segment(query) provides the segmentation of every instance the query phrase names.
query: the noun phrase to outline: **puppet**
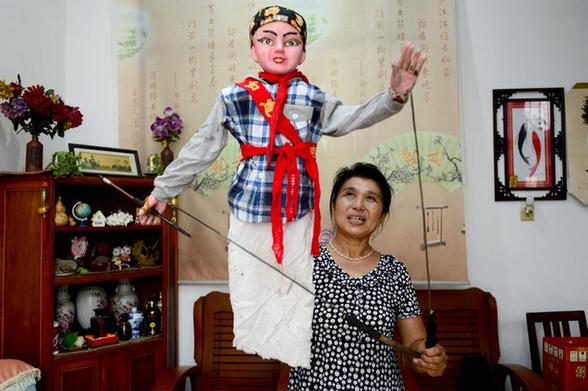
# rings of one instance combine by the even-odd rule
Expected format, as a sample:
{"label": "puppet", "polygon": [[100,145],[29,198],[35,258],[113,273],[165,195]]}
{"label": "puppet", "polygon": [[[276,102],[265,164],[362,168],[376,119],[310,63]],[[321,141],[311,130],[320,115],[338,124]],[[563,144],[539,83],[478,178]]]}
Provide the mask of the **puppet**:
{"label": "puppet", "polygon": [[312,290],[313,255],[318,254],[320,184],[316,158],[317,143],[322,135],[338,137],[376,124],[401,110],[427,57],[411,43],[404,45],[400,58],[393,64],[389,89],[380,93],[361,105],[349,106],[312,84],[298,68],[305,61],[307,28],[304,18],[295,11],[279,6],[264,7],[254,15],[249,27],[251,58],[262,68],[262,72],[222,90],[207,120],[181,150],[178,156],[155,181],[155,187],[139,212],[140,223],[149,224],[154,218],[147,213],[151,207],[162,213],[170,199],[182,192],[196,176],[214,162],[226,144],[229,133],[239,142],[242,158],[228,192],[230,219],[228,237],[240,246],[229,243],[228,265],[230,294],[234,317],[235,347],[249,353],[255,353],[265,358],[274,358],[293,366],[309,367],[313,296],[289,280],[257,261],[250,253],[275,264],[287,275]]}

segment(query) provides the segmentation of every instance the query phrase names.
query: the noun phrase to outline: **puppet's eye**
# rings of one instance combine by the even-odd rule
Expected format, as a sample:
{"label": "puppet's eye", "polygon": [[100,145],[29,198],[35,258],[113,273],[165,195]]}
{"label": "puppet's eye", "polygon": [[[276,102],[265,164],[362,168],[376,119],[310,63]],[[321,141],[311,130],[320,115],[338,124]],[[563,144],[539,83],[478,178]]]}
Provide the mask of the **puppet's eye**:
{"label": "puppet's eye", "polygon": [[290,39],[292,40],[287,40],[284,44],[285,47],[293,47],[298,46],[302,43],[301,42],[295,39]]}
{"label": "puppet's eye", "polygon": [[265,45],[272,46],[273,44],[273,40],[267,37],[261,37],[263,38],[259,38],[258,41],[259,42]]}

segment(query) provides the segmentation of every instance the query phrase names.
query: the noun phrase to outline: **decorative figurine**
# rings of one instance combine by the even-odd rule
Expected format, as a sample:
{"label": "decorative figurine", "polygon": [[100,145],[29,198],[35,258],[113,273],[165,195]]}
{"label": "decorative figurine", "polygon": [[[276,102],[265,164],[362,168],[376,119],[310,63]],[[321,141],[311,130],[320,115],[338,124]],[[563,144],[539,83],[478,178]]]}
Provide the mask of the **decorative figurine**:
{"label": "decorative figurine", "polygon": [[91,225],[94,227],[104,227],[106,224],[106,219],[103,213],[99,210],[95,212],[91,219],[92,223]]}
{"label": "decorative figurine", "polygon": [[55,208],[56,213],[55,214],[55,225],[58,226],[64,226],[68,224],[68,217],[66,213],[65,214],[66,209],[63,203],[62,204],[62,200],[61,196],[59,196]]}
{"label": "decorative figurine", "polygon": [[74,219],[74,218],[70,216],[68,219],[68,225],[73,227],[74,226],[78,225],[77,224]]}
{"label": "decorative figurine", "polygon": [[122,252],[122,247],[114,247],[112,251],[112,256],[111,261],[113,265],[113,268],[118,268],[118,270],[122,270],[122,262],[120,258],[120,256]]}
{"label": "decorative figurine", "polygon": [[74,218],[80,222],[80,226],[87,226],[86,222],[91,215],[92,211],[90,205],[82,201],[78,201],[72,208],[72,214]]}
{"label": "decorative figurine", "polygon": [[89,257],[89,261],[87,262],[87,266],[89,270],[94,272],[101,271],[105,271],[110,269],[111,261],[112,246],[108,243],[104,241],[97,241],[90,250]]}
{"label": "decorative figurine", "polygon": [[125,246],[120,246],[113,248],[112,253],[112,257],[111,261],[115,268],[119,270],[126,269],[131,267],[131,245],[123,245]]}
{"label": "decorative figurine", "polygon": [[159,243],[159,240],[157,240],[151,245],[147,245],[144,240],[138,239],[134,242],[132,250],[132,254],[136,261],[138,267],[151,267],[155,266],[160,263],[160,252],[158,247]]}
{"label": "decorative figurine", "polygon": [[88,247],[88,242],[85,235],[79,238],[75,236],[71,241],[71,252],[75,261],[79,263],[85,257]]}
{"label": "decorative figurine", "polygon": [[131,255],[132,249],[130,245],[124,245],[121,250],[120,259],[122,266],[123,269],[130,268],[131,266]]}

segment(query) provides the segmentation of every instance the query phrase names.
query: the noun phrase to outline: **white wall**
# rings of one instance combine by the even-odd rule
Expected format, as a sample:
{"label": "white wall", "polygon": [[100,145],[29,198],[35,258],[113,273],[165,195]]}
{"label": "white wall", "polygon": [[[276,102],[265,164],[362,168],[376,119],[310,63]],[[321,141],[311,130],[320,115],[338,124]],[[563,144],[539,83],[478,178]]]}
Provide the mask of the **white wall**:
{"label": "white wall", "polygon": [[[71,0],[53,0],[49,2],[40,0],[0,0],[0,7],[3,17],[0,26],[0,33],[3,38],[0,66],[0,79],[7,81],[16,80],[16,75],[20,73],[24,87],[37,83],[56,91],[68,105],[78,106],[84,116],[83,123],[80,127],[68,130],[64,138],[41,135],[40,140],[44,146],[44,167],[48,164],[54,152],[68,149],[68,143],[116,146],[118,142],[117,116],[116,112],[117,100],[114,53],[114,41],[111,37],[111,1]],[[25,144],[31,139],[29,134],[22,132],[16,135],[11,123],[0,115],[0,171],[24,171],[25,155]]]}
{"label": "white wall", "polygon": [[[575,200],[536,202],[536,221],[523,223],[518,220],[519,202],[495,202],[493,198],[492,88],[563,87],[567,90],[577,81],[588,82],[588,53],[586,49],[588,0],[572,0],[554,2],[547,0],[457,0],[464,141],[467,156],[465,198],[468,267],[471,284],[493,293],[498,302],[502,361],[530,365],[524,315],[527,311],[557,309],[588,309],[588,258],[588,210]],[[48,150],[66,149],[67,142],[117,146],[118,138],[116,119],[116,74],[111,54],[114,50],[110,29],[111,1],[71,0],[52,1],[50,5],[42,0],[0,0],[2,15],[12,15],[0,24],[0,36],[13,38],[3,40],[2,60],[0,64],[0,79],[10,79],[20,72],[26,84],[37,82],[55,88],[69,104],[79,105],[85,116],[84,126],[69,132],[64,140],[44,139],[46,163],[50,156]],[[181,285],[179,299],[179,351],[181,364],[192,364],[192,304],[195,298],[211,290],[226,290],[226,284],[215,282],[208,284]],[[0,117],[0,170],[23,170],[25,137],[14,137],[9,121]]]}
{"label": "white wall", "polygon": [[459,1],[460,66],[464,138],[468,184],[465,188],[466,236],[469,276],[472,284],[493,293],[497,300],[502,361],[520,363],[530,365],[525,319],[525,312],[545,310],[588,309],[588,209],[571,197],[565,201],[544,201],[535,203],[535,222],[520,222],[518,214],[523,202],[494,202],[493,175],[493,155],[492,88],[565,87],[566,93],[575,82],[588,81],[588,53],[586,49],[588,1],[574,0],[555,2],[548,0],[507,1]]}

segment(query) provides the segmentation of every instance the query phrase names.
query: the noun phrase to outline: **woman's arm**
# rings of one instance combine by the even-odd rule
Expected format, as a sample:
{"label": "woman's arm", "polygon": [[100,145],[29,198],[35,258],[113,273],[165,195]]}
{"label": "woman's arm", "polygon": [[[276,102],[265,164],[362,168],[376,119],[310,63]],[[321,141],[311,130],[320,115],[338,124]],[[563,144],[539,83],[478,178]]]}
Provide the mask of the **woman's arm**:
{"label": "woman's arm", "polygon": [[421,316],[412,318],[400,319],[397,322],[400,337],[400,341],[405,345],[418,352],[422,353],[420,358],[414,358],[410,360],[413,370],[420,373],[425,373],[432,377],[441,376],[443,373],[447,363],[447,357],[444,347],[438,344],[431,348],[425,348],[426,331]]}

